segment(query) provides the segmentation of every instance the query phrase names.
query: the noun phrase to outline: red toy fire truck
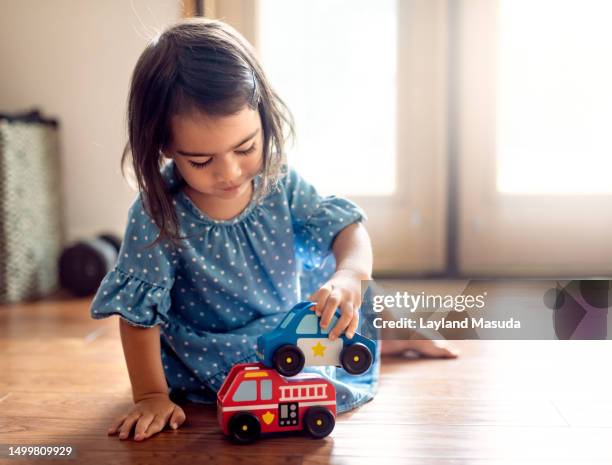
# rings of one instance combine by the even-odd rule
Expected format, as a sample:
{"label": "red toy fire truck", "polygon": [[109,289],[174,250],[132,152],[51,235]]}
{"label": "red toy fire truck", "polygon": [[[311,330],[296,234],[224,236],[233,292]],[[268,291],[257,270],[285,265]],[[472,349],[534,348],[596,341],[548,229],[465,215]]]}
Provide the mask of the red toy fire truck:
{"label": "red toy fire truck", "polygon": [[289,378],[285,378],[275,371],[259,363],[244,363],[233,366],[218,393],[217,402],[217,414],[219,423],[224,433],[240,443],[248,443],[254,441],[263,433],[269,433],[304,430],[315,438],[322,438],[330,434],[335,425],[336,407],[336,393],[333,384],[327,380],[314,374],[302,374]]}

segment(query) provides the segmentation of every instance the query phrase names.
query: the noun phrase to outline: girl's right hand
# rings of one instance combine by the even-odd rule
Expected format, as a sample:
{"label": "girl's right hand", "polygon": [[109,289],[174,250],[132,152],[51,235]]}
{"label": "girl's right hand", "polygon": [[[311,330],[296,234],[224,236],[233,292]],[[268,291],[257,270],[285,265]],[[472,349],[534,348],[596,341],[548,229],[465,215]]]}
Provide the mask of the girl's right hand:
{"label": "girl's right hand", "polygon": [[159,432],[169,423],[171,428],[176,429],[185,421],[186,417],[182,408],[176,404],[172,402],[167,394],[160,393],[148,396],[138,401],[129,412],[117,418],[111,425],[108,431],[108,435],[112,435],[118,433],[120,439],[127,439],[135,424],[134,440],[139,441],[147,438]]}

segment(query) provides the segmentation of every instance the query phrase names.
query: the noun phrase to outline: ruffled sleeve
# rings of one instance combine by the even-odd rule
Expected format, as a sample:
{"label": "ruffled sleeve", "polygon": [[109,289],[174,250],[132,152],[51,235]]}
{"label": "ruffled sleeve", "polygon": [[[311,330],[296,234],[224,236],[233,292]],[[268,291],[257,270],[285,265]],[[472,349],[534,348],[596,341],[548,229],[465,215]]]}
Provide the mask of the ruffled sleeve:
{"label": "ruffled sleeve", "polygon": [[346,199],[334,196],[323,197],[319,195],[314,186],[307,182],[294,169],[290,169],[283,180],[287,195],[287,199],[292,218],[292,223],[296,240],[297,255],[303,262],[306,269],[319,268],[332,251],[332,244],[337,234],[350,224],[368,219],[363,210],[354,203]]}
{"label": "ruffled sleeve", "polygon": [[173,260],[172,248],[162,242],[152,247],[147,247],[157,236],[159,230],[145,211],[140,195],[129,210],[128,223],[120,251],[115,266],[103,279],[92,302],[90,310],[92,318],[99,319],[116,314],[134,326],[150,327],[167,322],[171,306],[170,291],[174,282],[174,272],[176,260]]}

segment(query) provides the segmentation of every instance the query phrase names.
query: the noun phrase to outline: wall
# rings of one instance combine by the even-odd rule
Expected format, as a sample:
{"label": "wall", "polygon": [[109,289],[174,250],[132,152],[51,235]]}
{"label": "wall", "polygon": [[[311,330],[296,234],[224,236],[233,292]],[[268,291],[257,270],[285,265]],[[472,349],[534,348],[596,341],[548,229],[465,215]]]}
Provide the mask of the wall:
{"label": "wall", "polygon": [[119,163],[121,152],[126,141],[125,108],[131,71],[148,40],[159,30],[178,19],[181,14],[181,3],[175,0],[70,0],[36,1],[2,0],[0,19],[0,112],[7,112],[40,107],[46,115],[57,118],[61,124],[61,149],[64,207],[63,213],[68,240],[95,234],[104,229],[121,233],[125,226],[127,211],[136,194],[128,186],[120,174]]}

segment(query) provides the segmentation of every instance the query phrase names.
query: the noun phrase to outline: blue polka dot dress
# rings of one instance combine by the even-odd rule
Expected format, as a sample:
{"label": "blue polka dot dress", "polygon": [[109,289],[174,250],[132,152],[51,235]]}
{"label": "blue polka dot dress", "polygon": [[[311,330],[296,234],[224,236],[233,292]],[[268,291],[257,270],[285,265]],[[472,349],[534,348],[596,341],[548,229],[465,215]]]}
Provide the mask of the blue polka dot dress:
{"label": "blue polka dot dress", "polygon": [[[205,403],[216,402],[216,394],[229,370],[236,363],[256,361],[255,351],[257,336],[275,328],[289,309],[299,301],[304,300],[327,280],[336,268],[330,246],[334,238],[345,226],[366,219],[363,211],[352,202],[338,197],[323,197],[293,170],[289,169],[276,190],[258,201],[253,201],[237,216],[229,220],[214,220],[203,213],[179,187],[181,182],[174,161],[162,167],[162,175],[169,188],[175,190],[174,203],[180,224],[180,234],[188,236],[177,249],[163,242],[153,247],[146,247],[157,237],[158,229],[144,209],[140,195],[131,206],[123,242],[115,267],[104,278],[91,304],[91,316],[97,319],[116,314],[134,326],[145,327],[160,325],[162,361],[170,393],[173,398]],[[371,399],[376,391],[380,357],[377,353],[372,368],[362,376],[352,376],[336,367],[311,367],[304,370],[318,372],[334,382],[337,392],[337,408],[339,412],[347,411]],[[372,311],[361,307],[362,316]],[[255,177],[254,181],[256,189],[261,178]],[[375,339],[377,334],[364,334]]]}

